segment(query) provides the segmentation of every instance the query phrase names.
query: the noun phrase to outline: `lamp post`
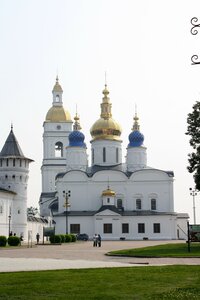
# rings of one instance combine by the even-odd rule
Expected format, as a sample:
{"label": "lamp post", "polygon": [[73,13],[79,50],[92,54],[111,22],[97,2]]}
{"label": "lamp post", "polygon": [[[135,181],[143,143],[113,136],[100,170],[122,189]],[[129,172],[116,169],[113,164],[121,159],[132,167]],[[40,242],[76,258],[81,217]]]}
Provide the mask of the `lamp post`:
{"label": "lamp post", "polygon": [[196,220],[195,205],[195,197],[197,194],[196,189],[189,188],[190,192],[190,194],[193,198],[193,214],[194,224],[196,224]]}
{"label": "lamp post", "polygon": [[[191,20],[191,23],[192,27],[190,31],[192,35],[197,35],[198,33],[199,27],[200,29],[200,24],[198,24],[198,19],[197,17],[193,17]],[[200,64],[199,58],[198,55],[194,54],[196,55],[194,55],[191,57],[192,65],[195,65]]]}
{"label": "lamp post", "polygon": [[63,191],[63,196],[65,200],[64,205],[62,205],[66,208],[65,212],[66,218],[66,234],[68,234],[68,208],[70,207],[69,198],[71,195],[71,191]]}
{"label": "lamp post", "polygon": [[8,232],[8,236],[10,236],[10,227],[11,217],[11,213],[8,217],[8,226],[9,224]]}

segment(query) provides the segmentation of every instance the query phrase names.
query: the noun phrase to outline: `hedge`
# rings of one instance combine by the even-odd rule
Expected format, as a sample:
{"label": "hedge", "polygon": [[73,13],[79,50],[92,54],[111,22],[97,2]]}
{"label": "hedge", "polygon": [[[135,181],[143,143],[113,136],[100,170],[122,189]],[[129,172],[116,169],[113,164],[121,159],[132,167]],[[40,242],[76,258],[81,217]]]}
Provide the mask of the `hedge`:
{"label": "hedge", "polygon": [[65,237],[65,242],[68,243],[72,241],[72,239],[71,234],[66,234]]}
{"label": "hedge", "polygon": [[51,235],[50,238],[50,243],[56,243],[60,244],[61,242],[61,236],[59,235]]}
{"label": "hedge", "polygon": [[7,243],[7,239],[6,236],[0,236],[0,247],[5,247]]}
{"label": "hedge", "polygon": [[71,239],[72,237],[71,242],[76,242],[77,239],[75,234],[71,234]]}
{"label": "hedge", "polygon": [[16,236],[12,236],[8,237],[8,245],[11,246],[16,246],[20,245],[20,238]]}

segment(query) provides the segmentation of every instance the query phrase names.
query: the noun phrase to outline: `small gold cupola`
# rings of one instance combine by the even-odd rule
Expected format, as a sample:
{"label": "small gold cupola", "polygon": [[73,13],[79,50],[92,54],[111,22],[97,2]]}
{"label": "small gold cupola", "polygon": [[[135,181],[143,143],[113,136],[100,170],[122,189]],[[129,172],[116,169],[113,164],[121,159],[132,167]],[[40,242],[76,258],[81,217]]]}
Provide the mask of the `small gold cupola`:
{"label": "small gold cupola", "polygon": [[52,91],[52,93],[62,93],[63,91],[61,85],[59,84],[59,80],[57,75],[56,80],[56,82]]}
{"label": "small gold cupola", "polygon": [[74,122],[73,129],[74,131],[78,131],[82,129],[82,128],[80,124],[80,118],[77,113],[76,111],[76,114],[74,118]]}
{"label": "small gold cupola", "polygon": [[109,185],[108,183],[107,189],[102,192],[102,199],[103,203],[101,203],[105,206],[106,205],[112,205],[112,207],[115,203],[115,198],[116,194],[115,191],[111,190]]}
{"label": "small gold cupola", "polygon": [[140,126],[138,120],[139,122],[139,119],[137,115],[137,113],[136,111],[134,118],[133,117],[134,123],[133,124],[132,131],[137,131],[135,130],[139,131],[140,130]]}
{"label": "small gold cupola", "polygon": [[94,141],[95,140],[100,139],[115,140],[120,140],[120,136],[122,131],[120,126],[112,117],[112,111],[111,113],[112,104],[110,103],[109,92],[107,88],[107,84],[105,84],[105,87],[103,91],[103,96],[101,106],[101,112],[100,117],[93,125],[90,130],[91,135]]}
{"label": "small gold cupola", "polygon": [[109,196],[113,197],[117,194],[115,192],[108,187],[107,189],[102,192],[102,196]]}

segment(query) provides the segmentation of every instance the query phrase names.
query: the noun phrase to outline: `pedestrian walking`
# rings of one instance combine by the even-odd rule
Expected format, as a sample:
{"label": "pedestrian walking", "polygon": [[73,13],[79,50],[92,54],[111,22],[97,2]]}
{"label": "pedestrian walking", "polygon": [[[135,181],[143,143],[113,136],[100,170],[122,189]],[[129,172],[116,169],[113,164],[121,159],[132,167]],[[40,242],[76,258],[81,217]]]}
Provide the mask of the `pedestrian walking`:
{"label": "pedestrian walking", "polygon": [[39,242],[39,240],[40,236],[38,232],[36,235],[37,245]]}
{"label": "pedestrian walking", "polygon": [[98,237],[98,236],[95,232],[95,235],[93,237],[93,247],[97,247]]}
{"label": "pedestrian walking", "polygon": [[101,247],[101,238],[100,234],[98,234],[97,243],[98,241],[98,246]]}

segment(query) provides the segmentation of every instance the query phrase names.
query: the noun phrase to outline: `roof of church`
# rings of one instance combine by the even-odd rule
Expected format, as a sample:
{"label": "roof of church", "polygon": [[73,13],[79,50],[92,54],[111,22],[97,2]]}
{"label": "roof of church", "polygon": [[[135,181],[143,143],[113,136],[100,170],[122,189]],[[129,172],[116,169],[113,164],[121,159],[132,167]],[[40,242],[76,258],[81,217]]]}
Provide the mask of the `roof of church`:
{"label": "roof of church", "polygon": [[[164,172],[170,177],[174,177],[174,172],[172,171],[166,171],[153,168],[149,167],[143,168],[136,170],[133,172],[128,172],[126,169],[126,164],[122,164],[124,163],[116,165],[109,166],[105,166],[93,165],[92,167],[88,167],[86,172],[85,172],[81,170],[75,170],[76,171],[84,172],[88,177],[91,177],[97,172],[105,170],[118,171],[123,173],[128,177],[129,177],[134,173],[139,171],[148,170],[160,171]],[[56,176],[56,179],[64,177],[65,174],[72,171],[71,169],[70,171],[58,173]]]}
{"label": "roof of church", "polygon": [[116,213],[121,214],[122,210],[121,212],[115,205],[105,205],[101,206],[99,210],[95,212],[98,213],[99,213],[103,211],[108,210],[112,211]]}
{"label": "roof of church", "polygon": [[[2,149],[0,153],[0,157],[11,157],[26,158],[23,153],[15,136],[13,132],[13,129],[11,125],[11,130]],[[32,161],[31,159],[28,160]]]}
{"label": "roof of church", "polygon": [[[156,216],[165,215],[172,215],[176,216],[179,215],[175,212],[162,212],[147,210],[137,210],[129,211],[131,210],[125,211],[127,210],[121,210],[116,207],[117,206],[111,205],[103,205],[99,210],[95,211],[83,210],[85,211],[68,211],[67,214],[69,216],[93,216],[96,214],[106,210],[109,210],[115,213],[119,214],[123,216],[143,216],[158,215]],[[59,213],[53,212],[53,216],[58,217],[66,216],[66,211],[65,211],[61,213]]]}

